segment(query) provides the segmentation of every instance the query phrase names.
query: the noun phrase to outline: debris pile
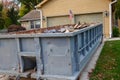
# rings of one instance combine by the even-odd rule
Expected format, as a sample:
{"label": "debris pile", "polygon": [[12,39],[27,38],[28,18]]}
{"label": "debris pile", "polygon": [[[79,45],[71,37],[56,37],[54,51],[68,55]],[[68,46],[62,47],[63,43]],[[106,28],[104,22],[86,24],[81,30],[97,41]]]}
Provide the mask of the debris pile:
{"label": "debris pile", "polygon": [[11,24],[8,28],[8,32],[13,32],[27,30],[23,27],[18,25],[13,24],[12,26]]}
{"label": "debris pile", "polygon": [[56,26],[44,28],[36,29],[29,30],[23,31],[13,32],[9,32],[12,34],[27,34],[40,33],[66,33],[75,31],[75,30],[84,28],[89,26],[93,24],[96,24],[94,23],[89,24],[87,23],[81,23],[83,24],[77,23],[79,24],[69,24]]}
{"label": "debris pile", "polygon": [[75,29],[79,29],[84,28],[90,26],[90,24],[86,23],[80,24],[80,22],[77,22],[79,23],[75,25],[74,28]]}
{"label": "debris pile", "polygon": [[8,80],[8,76],[4,75],[0,75],[0,80]]}

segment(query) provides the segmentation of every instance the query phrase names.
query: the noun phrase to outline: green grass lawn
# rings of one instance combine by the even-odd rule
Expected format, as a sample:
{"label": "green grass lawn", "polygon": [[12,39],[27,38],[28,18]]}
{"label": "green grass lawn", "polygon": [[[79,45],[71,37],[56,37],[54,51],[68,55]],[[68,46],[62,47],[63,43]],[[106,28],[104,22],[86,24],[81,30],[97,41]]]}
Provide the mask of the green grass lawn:
{"label": "green grass lawn", "polygon": [[94,72],[90,73],[89,77],[90,75],[90,80],[120,80],[120,41],[107,41],[107,43],[106,41],[100,56],[97,62],[95,70],[94,70],[92,71]]}

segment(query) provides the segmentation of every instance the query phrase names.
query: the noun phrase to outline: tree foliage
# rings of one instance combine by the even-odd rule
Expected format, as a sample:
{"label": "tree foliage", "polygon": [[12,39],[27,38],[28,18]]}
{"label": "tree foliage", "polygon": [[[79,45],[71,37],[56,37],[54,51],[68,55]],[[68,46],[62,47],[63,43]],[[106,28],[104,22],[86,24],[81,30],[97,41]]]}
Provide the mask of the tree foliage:
{"label": "tree foliage", "polygon": [[10,2],[5,2],[0,4],[0,29],[7,28],[9,25],[14,24],[18,24],[18,22],[17,22],[19,15],[18,17],[18,12],[19,8],[17,7],[17,3],[12,1]]}
{"label": "tree foliage", "polygon": [[29,11],[24,4],[21,4],[21,7],[19,13],[20,18],[21,17],[25,15],[25,14],[29,12]]}
{"label": "tree foliage", "polygon": [[119,18],[120,20],[120,0],[118,0],[116,5],[115,8],[115,13],[116,11],[115,15],[116,13],[116,18]]}
{"label": "tree foliage", "polygon": [[18,24],[17,19],[18,21],[19,16],[18,18],[18,11],[14,9],[16,8],[13,7],[12,8],[8,10],[7,14],[7,18],[8,16],[11,20],[12,24]]}
{"label": "tree foliage", "polygon": [[4,28],[5,20],[2,18],[0,18],[0,29],[3,29]]}
{"label": "tree foliage", "polygon": [[[23,16],[31,10],[34,9],[34,5],[35,6],[41,2],[43,0],[14,0],[9,3],[13,3],[11,4],[8,3],[10,2],[5,2],[1,4],[0,5],[0,29],[7,28],[9,25],[14,24],[18,24],[17,19],[18,21],[18,18]],[[22,8],[18,9],[20,5],[21,3],[21,7]],[[17,9],[16,7],[17,5]]]}
{"label": "tree foliage", "polygon": [[7,9],[3,9],[2,12],[2,18],[3,18],[5,22],[4,27],[6,28],[13,23],[12,22],[11,20],[7,15],[8,10]]}
{"label": "tree foliage", "polygon": [[35,6],[43,0],[17,0],[20,2],[25,5],[28,10],[34,9],[34,5]]}
{"label": "tree foliage", "polygon": [[4,27],[5,21],[3,17],[2,16],[3,5],[1,3],[0,6],[0,29],[3,29]]}
{"label": "tree foliage", "polygon": [[2,11],[3,7],[2,3],[1,5],[0,3],[0,11]]}
{"label": "tree foliage", "polygon": [[19,15],[21,16],[21,17],[27,13],[31,10],[35,8],[34,7],[42,1],[43,0],[18,0],[21,4],[22,5],[20,11]]}
{"label": "tree foliage", "polygon": [[119,37],[119,28],[117,27],[113,27],[113,37]]}

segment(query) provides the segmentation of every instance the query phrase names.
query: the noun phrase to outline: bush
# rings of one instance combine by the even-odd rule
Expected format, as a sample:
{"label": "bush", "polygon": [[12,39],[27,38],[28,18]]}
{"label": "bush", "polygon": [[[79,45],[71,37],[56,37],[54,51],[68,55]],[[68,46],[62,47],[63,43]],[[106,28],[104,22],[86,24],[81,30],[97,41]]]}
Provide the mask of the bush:
{"label": "bush", "polygon": [[117,27],[113,27],[113,37],[119,37],[119,29]]}
{"label": "bush", "polygon": [[4,19],[0,18],[0,30],[4,29],[4,25],[5,23]]}

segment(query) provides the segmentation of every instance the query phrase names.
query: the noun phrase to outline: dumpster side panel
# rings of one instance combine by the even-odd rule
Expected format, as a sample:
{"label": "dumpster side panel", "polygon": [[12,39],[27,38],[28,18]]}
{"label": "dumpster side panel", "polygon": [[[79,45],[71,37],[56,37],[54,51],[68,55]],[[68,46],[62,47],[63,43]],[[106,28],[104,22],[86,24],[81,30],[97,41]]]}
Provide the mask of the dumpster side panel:
{"label": "dumpster side panel", "polygon": [[14,70],[18,68],[18,64],[17,51],[17,47],[15,39],[0,39],[0,65],[1,63],[0,68],[2,70]]}
{"label": "dumpster side panel", "polygon": [[35,52],[34,39],[32,38],[20,38],[20,48],[21,52]]}
{"label": "dumpster side panel", "polygon": [[70,38],[66,38],[67,37],[63,38],[42,38],[42,49],[44,57],[44,71],[46,72],[43,72],[47,75],[65,75],[69,76],[72,75],[72,65],[71,60],[72,62],[71,58],[70,45]]}
{"label": "dumpster side panel", "polygon": [[77,72],[79,67],[78,62],[78,42],[77,35],[71,38],[71,50],[73,50],[73,53],[71,53],[72,57],[72,66],[73,74]]}

